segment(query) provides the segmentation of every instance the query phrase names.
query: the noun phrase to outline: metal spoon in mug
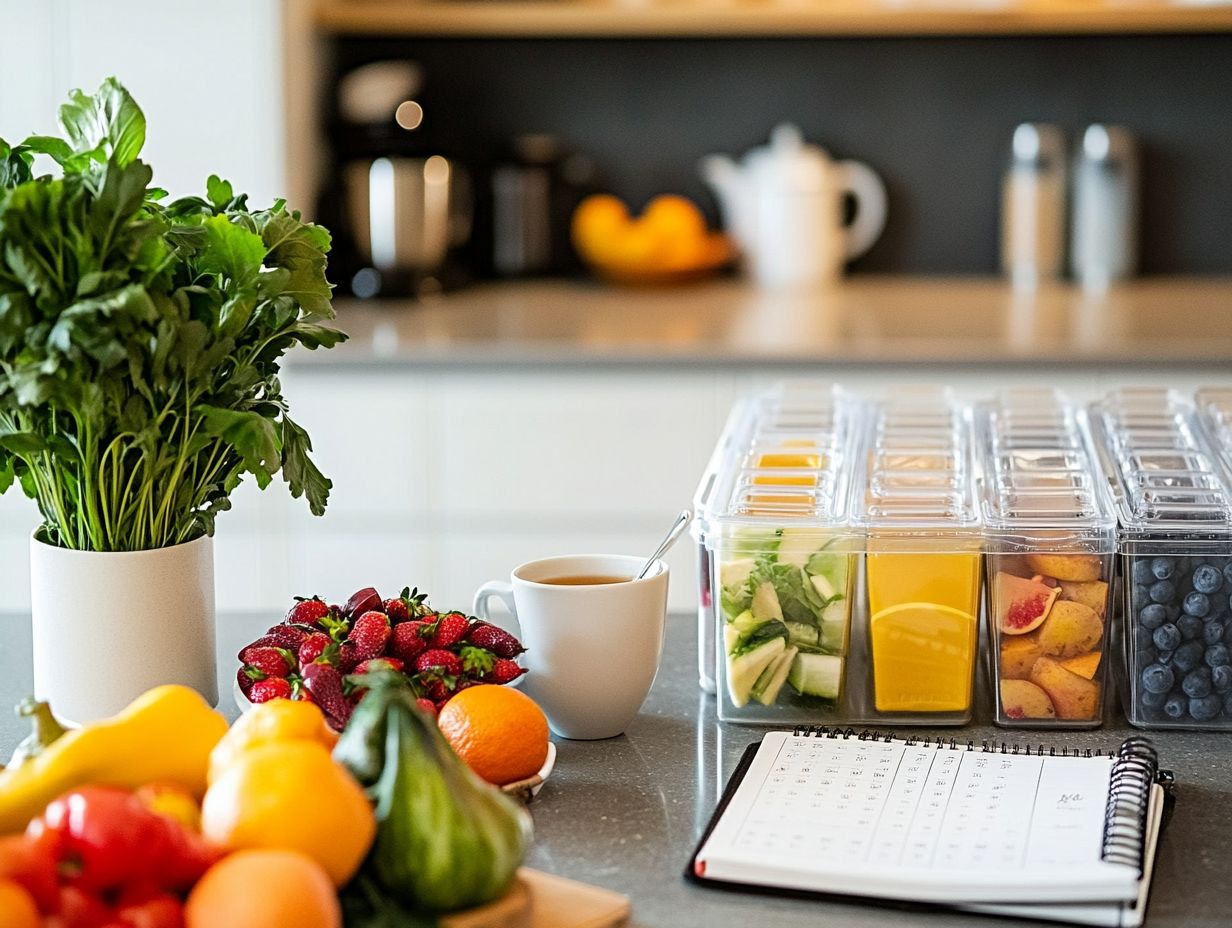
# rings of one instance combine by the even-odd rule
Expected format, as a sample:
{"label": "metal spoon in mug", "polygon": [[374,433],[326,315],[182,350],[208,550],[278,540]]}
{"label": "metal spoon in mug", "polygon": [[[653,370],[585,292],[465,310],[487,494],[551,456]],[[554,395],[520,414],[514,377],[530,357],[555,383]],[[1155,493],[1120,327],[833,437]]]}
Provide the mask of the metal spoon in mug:
{"label": "metal spoon in mug", "polygon": [[664,555],[673,545],[685,529],[692,517],[691,511],[686,509],[681,511],[676,520],[652,555],[650,556],[634,579],[639,580],[645,577],[656,561]]}

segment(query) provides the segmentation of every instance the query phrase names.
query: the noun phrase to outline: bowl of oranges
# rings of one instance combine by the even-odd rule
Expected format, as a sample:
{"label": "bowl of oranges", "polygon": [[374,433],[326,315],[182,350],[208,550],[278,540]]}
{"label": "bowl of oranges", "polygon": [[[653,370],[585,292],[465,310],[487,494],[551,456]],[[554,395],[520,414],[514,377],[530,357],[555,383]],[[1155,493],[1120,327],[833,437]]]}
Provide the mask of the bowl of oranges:
{"label": "bowl of oranges", "polygon": [[639,216],[633,216],[623,201],[609,194],[595,194],[584,199],[574,212],[571,225],[572,242],[580,257],[598,276],[613,282],[632,285],[658,285],[685,282],[708,277],[729,263],[734,258],[734,248],[725,233],[709,231],[704,216],[693,202],[682,196],[666,194],[653,198]]}

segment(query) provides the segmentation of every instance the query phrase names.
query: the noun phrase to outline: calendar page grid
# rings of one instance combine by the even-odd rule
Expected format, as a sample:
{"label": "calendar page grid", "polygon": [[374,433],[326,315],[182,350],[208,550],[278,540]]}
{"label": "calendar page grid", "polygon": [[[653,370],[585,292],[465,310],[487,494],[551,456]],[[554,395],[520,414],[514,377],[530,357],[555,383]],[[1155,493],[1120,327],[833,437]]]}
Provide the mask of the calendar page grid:
{"label": "calendar page grid", "polygon": [[785,739],[733,840],[734,848],[742,853],[810,859],[819,863],[860,861],[878,866],[954,870],[986,870],[1021,866],[1026,860],[1042,765],[1040,758],[924,748],[892,742],[813,738]]}

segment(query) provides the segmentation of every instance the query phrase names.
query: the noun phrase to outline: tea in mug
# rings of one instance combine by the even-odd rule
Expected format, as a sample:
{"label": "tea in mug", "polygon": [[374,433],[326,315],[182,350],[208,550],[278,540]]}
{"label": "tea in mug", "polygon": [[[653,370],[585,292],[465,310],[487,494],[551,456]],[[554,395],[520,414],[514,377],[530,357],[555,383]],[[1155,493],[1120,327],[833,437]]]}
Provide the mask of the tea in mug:
{"label": "tea in mug", "polygon": [[598,585],[628,582],[631,578],[622,576],[602,575],[571,575],[544,579],[538,582],[555,585],[572,585],[583,586]]}

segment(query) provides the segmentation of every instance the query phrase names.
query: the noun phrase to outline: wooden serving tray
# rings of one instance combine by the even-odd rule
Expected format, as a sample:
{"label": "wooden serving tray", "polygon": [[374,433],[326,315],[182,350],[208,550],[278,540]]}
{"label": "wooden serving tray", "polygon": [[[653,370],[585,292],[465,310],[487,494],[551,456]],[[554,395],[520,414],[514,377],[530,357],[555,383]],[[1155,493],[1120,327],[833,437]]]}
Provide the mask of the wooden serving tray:
{"label": "wooden serving tray", "polygon": [[627,923],[631,910],[630,899],[616,892],[529,868],[519,868],[514,886],[505,896],[488,905],[443,917],[439,922],[440,928],[619,928]]}

